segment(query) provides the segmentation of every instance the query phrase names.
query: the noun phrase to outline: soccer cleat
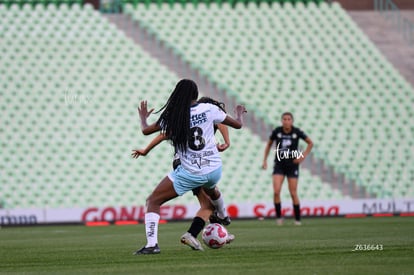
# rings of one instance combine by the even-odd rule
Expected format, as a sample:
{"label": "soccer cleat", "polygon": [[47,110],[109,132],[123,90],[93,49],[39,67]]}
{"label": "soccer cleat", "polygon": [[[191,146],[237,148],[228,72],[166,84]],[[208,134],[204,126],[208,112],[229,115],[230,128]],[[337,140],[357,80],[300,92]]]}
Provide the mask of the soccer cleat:
{"label": "soccer cleat", "polygon": [[284,222],[283,218],[278,218],[277,217],[276,222],[278,226],[282,226]]}
{"label": "soccer cleat", "polygon": [[154,254],[158,254],[160,253],[160,249],[157,243],[155,246],[151,247],[145,247],[145,246],[139,250],[136,251],[132,254],[135,255],[141,255]]}
{"label": "soccer cleat", "polygon": [[235,235],[228,233],[228,236],[226,240],[226,244],[228,244],[232,242],[233,240],[234,242],[235,236]]}
{"label": "soccer cleat", "polygon": [[188,232],[184,233],[181,238],[181,243],[182,243],[190,247],[194,250],[199,250],[203,251],[204,250],[200,242]]}
{"label": "soccer cleat", "polygon": [[295,220],[294,225],[297,226],[301,226],[302,225],[301,221],[299,221]]}
{"label": "soccer cleat", "polygon": [[231,221],[231,220],[228,216],[222,219],[218,217],[217,212],[214,212],[210,217],[209,219],[210,223],[218,223],[222,225],[226,225],[224,226],[230,225]]}

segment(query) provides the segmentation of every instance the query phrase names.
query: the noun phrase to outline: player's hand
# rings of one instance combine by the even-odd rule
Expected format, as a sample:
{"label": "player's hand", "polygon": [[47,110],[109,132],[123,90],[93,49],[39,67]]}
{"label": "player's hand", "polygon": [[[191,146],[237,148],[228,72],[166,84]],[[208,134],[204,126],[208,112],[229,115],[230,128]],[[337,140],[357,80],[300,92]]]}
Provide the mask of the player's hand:
{"label": "player's hand", "polygon": [[154,110],[154,108],[148,111],[147,102],[146,100],[142,101],[141,100],[140,107],[138,107],[138,112],[140,117],[142,121],[146,121],[146,120],[149,116]]}
{"label": "player's hand", "polygon": [[138,158],[140,156],[146,156],[146,152],[142,149],[137,149],[139,150],[133,150],[133,153],[130,155],[134,158]]}
{"label": "player's hand", "polygon": [[293,160],[293,163],[296,164],[300,164],[304,159],[302,156],[301,158],[297,158]]}
{"label": "player's hand", "polygon": [[217,148],[219,152],[222,152],[229,148],[230,145],[226,143],[222,144],[217,144]]}
{"label": "player's hand", "polygon": [[247,111],[245,107],[246,106],[241,105],[237,105],[235,108],[235,112],[237,116],[241,116],[243,113],[247,113]]}
{"label": "player's hand", "polygon": [[266,170],[267,168],[267,162],[263,162],[262,167],[263,170]]}

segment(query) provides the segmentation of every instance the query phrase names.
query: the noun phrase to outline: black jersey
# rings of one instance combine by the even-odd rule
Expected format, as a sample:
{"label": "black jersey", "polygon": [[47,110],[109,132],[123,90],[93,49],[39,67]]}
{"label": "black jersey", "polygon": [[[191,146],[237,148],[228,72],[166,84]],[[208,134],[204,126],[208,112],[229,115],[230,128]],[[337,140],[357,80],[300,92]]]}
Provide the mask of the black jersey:
{"label": "black jersey", "polygon": [[292,126],[290,133],[285,133],[282,126],[275,128],[269,138],[273,141],[275,141],[276,151],[275,157],[275,161],[280,162],[284,160],[292,160],[299,157],[303,156],[303,152],[298,149],[299,141],[300,138],[304,140],[307,139],[307,135],[300,129]]}

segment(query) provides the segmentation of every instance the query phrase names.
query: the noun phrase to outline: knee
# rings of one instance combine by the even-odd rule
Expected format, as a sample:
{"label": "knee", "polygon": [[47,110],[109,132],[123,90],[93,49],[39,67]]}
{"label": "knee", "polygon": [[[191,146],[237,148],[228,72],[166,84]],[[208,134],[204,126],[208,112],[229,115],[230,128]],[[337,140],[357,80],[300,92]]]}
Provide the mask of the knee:
{"label": "knee", "polygon": [[298,195],[296,191],[292,192],[290,194],[293,201],[296,202],[299,200]]}
{"label": "knee", "polygon": [[281,188],[279,187],[274,187],[273,190],[274,196],[280,196],[281,192]]}
{"label": "knee", "polygon": [[218,190],[214,188],[215,189],[209,189],[205,188],[204,190],[208,196],[209,196],[211,200],[216,200],[220,198],[221,194]]}
{"label": "knee", "polygon": [[153,205],[157,203],[157,202],[154,195],[152,194],[151,194],[147,197],[146,202],[147,207],[151,205]]}
{"label": "knee", "polygon": [[151,201],[150,198],[151,200],[151,195],[147,197],[146,200],[146,206],[148,209],[149,204],[150,206]]}
{"label": "knee", "polygon": [[214,209],[214,207],[210,201],[211,200],[205,200],[199,199],[200,207],[200,209],[205,210],[209,210],[213,211]]}

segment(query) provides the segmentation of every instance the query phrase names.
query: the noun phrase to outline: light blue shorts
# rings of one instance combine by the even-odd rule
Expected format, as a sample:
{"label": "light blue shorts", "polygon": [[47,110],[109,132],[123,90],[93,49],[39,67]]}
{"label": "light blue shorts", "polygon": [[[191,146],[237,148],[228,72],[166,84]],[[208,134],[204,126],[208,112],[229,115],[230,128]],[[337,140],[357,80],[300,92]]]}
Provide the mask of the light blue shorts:
{"label": "light blue shorts", "polygon": [[173,186],[177,194],[180,196],[189,191],[195,188],[200,187],[205,187],[209,189],[213,189],[221,178],[222,171],[222,167],[221,167],[205,175],[193,175],[187,171],[180,165],[173,171],[168,174],[169,179],[173,182]]}

